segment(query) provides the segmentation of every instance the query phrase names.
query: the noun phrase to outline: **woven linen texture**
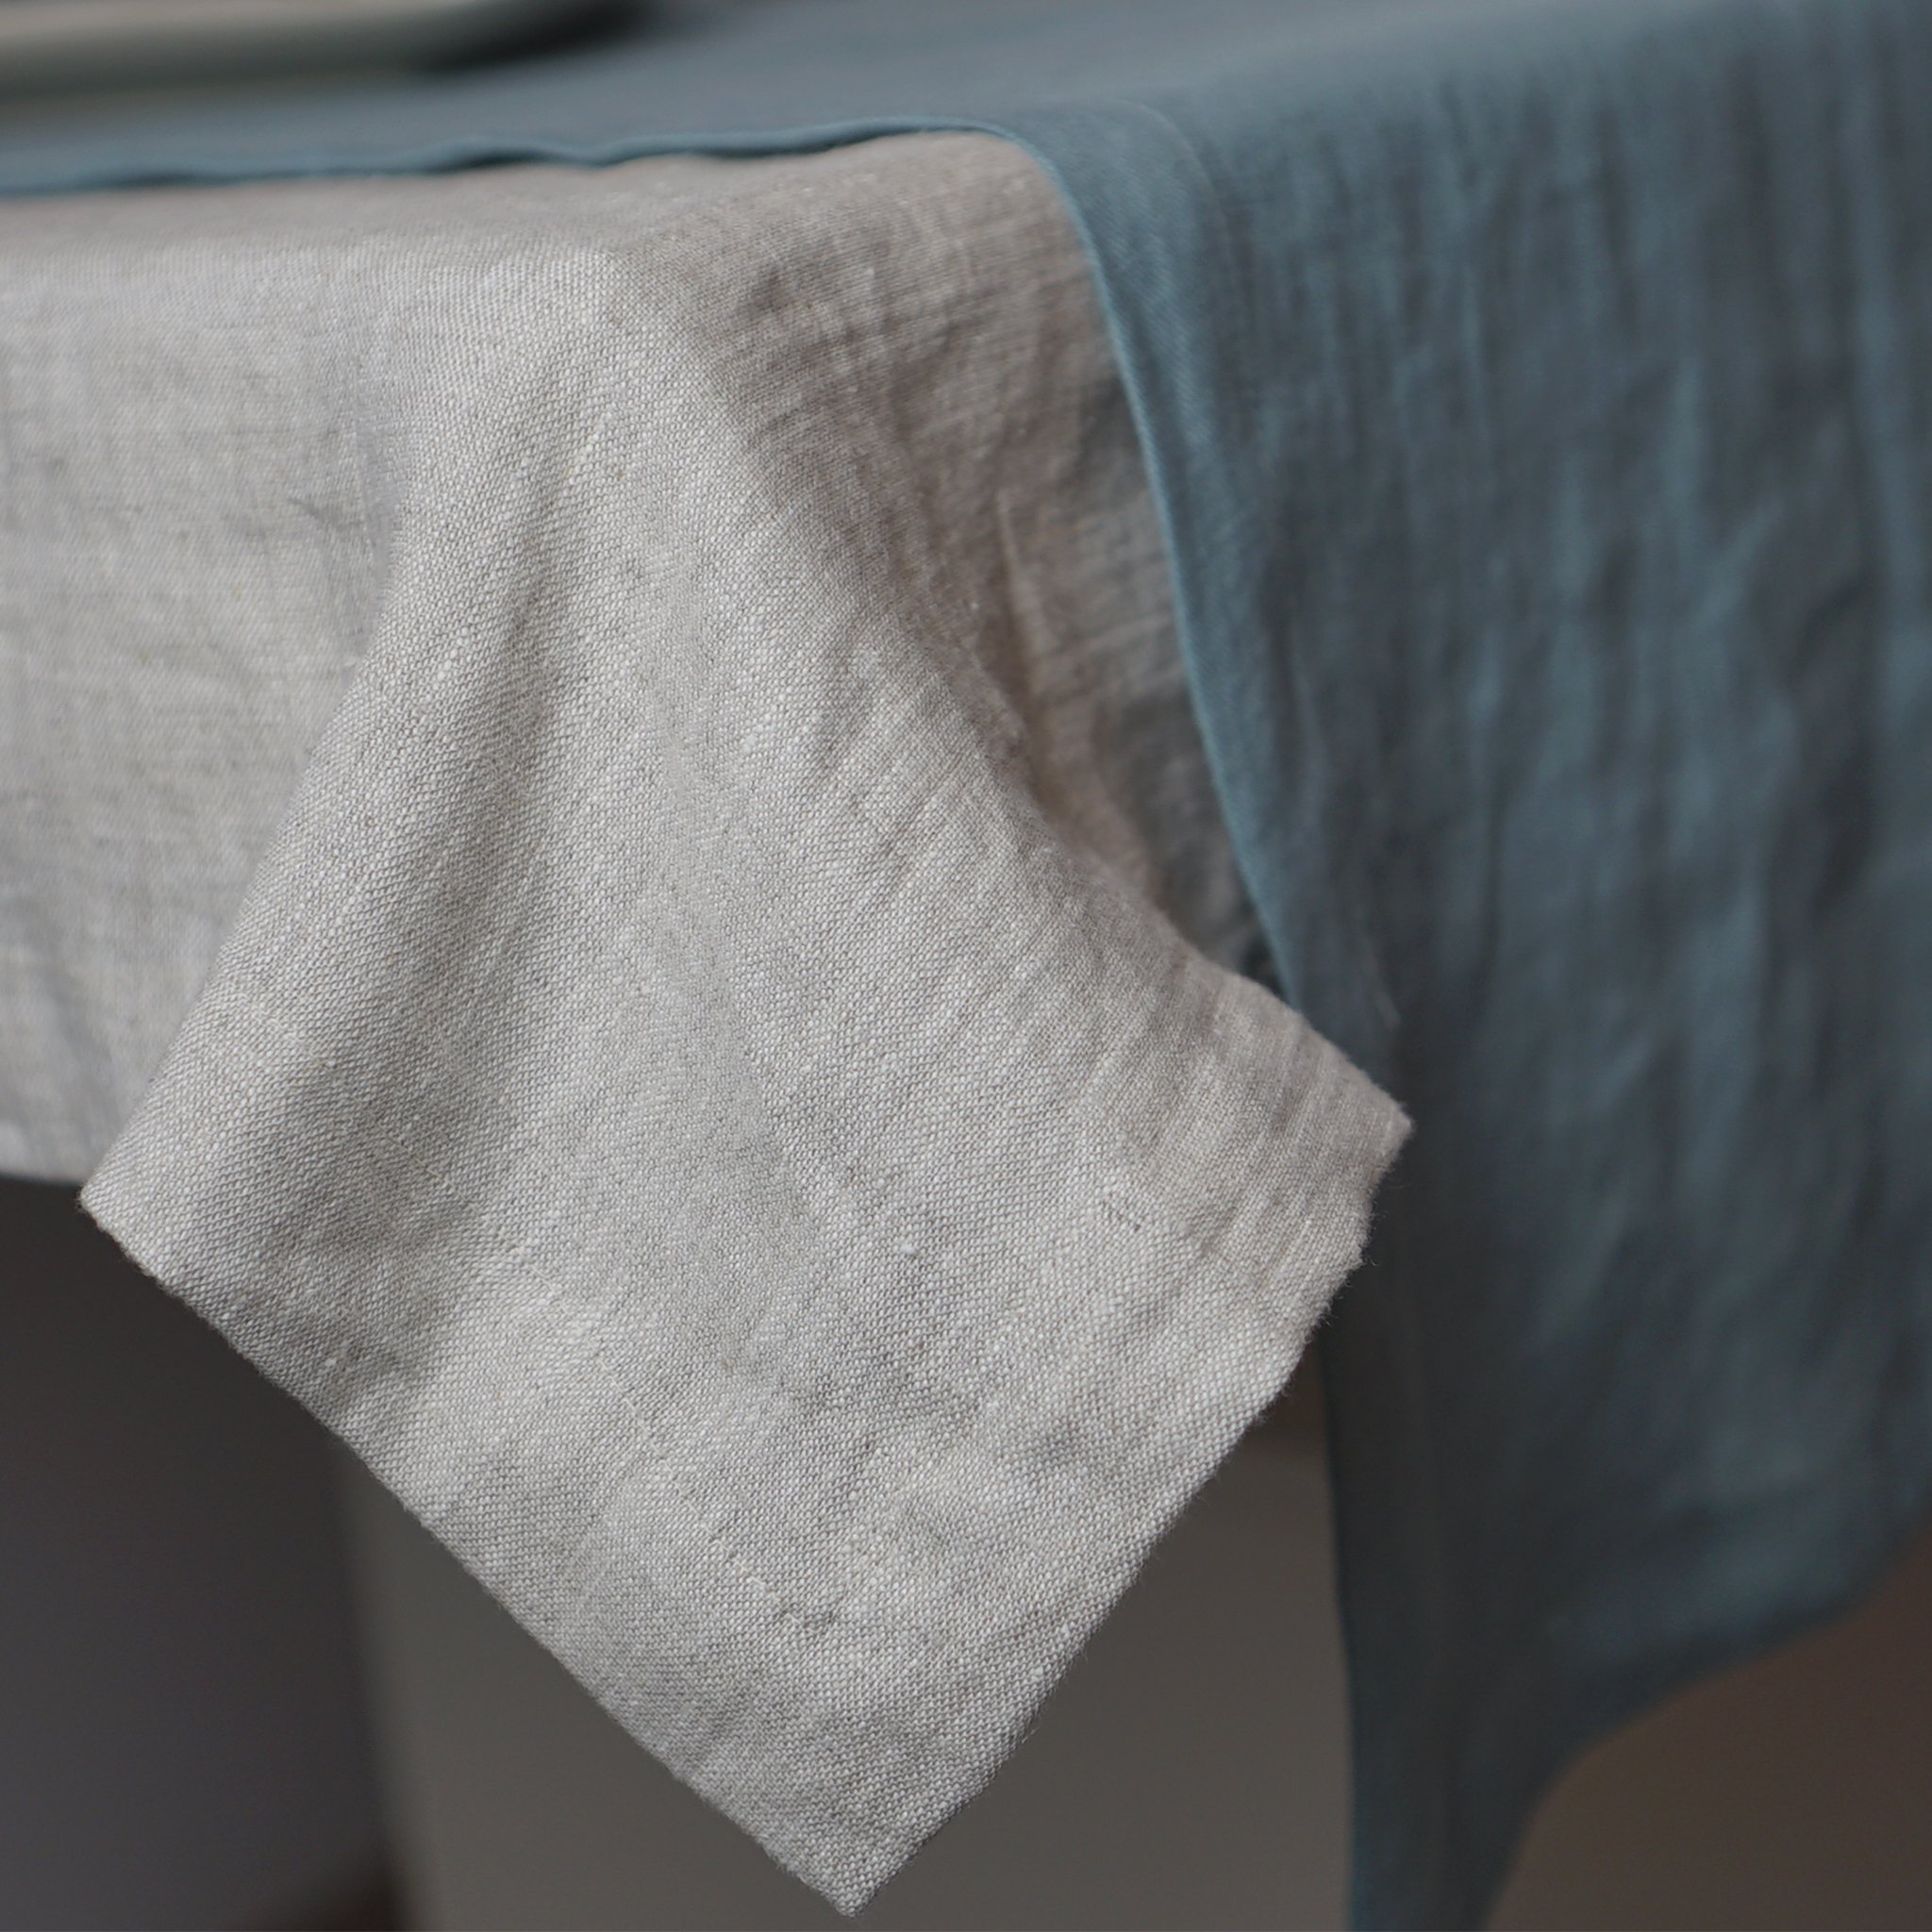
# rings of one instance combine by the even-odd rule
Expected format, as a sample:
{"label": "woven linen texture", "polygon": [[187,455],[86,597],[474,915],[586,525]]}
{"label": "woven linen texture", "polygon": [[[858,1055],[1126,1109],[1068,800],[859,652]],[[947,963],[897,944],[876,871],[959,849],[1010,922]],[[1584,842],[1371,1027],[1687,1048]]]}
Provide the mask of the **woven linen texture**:
{"label": "woven linen texture", "polygon": [[1161,1530],[1284,1378],[1360,1246],[1370,1193],[1404,1132],[1397,1108],[1269,993],[1225,971],[1245,928],[1182,699],[1152,517],[1077,248],[1034,165],[993,141],[934,135],[780,162],[651,161],[591,176],[536,168],[452,180],[142,194],[5,210],[9,728],[0,1154],[24,1172],[79,1173],[113,1140],[83,1199],[129,1253],[332,1426],[645,1745],[843,1908],[854,1908],[988,1777]]}

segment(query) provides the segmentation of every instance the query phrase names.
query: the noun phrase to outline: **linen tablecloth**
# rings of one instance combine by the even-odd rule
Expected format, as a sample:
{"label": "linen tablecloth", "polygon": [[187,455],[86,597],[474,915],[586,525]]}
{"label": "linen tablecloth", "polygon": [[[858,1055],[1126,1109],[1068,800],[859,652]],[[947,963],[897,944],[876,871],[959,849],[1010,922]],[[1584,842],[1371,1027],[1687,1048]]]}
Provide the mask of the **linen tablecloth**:
{"label": "linen tablecloth", "polygon": [[0,1157],[16,1172],[90,1180],[83,1202],[133,1256],[332,1425],[644,1743],[839,1904],[855,1907],[992,1769],[1159,1531],[1281,1382],[1360,1243],[1370,1191],[1403,1131],[1398,1109],[1265,991],[1225,970],[1253,941],[1185,697],[1153,508],[1077,245],[1040,171],[1008,144],[952,135],[782,161],[649,160],[593,175],[545,167],[445,180],[136,194],[0,208]]}
{"label": "linen tablecloth", "polygon": [[907,7],[828,4],[671,8],[629,39],[520,68],[258,115],[0,143],[0,188],[449,167],[539,157],[599,162],[666,147],[810,148],[922,125],[985,126],[1033,151],[1068,199],[1095,271],[1164,525],[1188,680],[1237,854],[1287,998],[1417,1114],[1417,1150],[1380,1218],[1379,1263],[1341,1304],[1325,1357],[1355,1720],[1357,1917],[1365,1923],[1461,1924],[1482,1913],[1528,1807],[1568,1753],[1663,1690],[1842,1606],[1899,1550],[1932,1501],[1932,593],[1924,508],[1931,500],[1932,11],[1919,0],[1221,0]]}

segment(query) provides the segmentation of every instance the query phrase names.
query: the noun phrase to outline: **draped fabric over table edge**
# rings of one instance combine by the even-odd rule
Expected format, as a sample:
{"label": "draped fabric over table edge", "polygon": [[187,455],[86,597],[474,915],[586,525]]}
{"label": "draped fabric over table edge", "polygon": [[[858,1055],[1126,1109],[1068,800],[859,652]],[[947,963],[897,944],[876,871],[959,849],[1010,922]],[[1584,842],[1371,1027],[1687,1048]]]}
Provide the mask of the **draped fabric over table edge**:
{"label": "draped fabric over table edge", "polygon": [[1927,1371],[1932,1054],[1916,992],[1932,975],[1932,582],[1927,581],[1932,13],[1907,0],[1489,0],[1389,5],[1086,8],[834,9],[807,26],[762,9],[632,54],[579,54],[535,70],[298,115],[0,149],[0,184],[49,187],[824,144],[919,126],[973,125],[1022,142],[1063,187],[1091,254],[1165,520],[1192,688],[1238,850],[1289,997],[1410,1107],[1419,1141],[1385,1203],[1375,1294],[1343,1296],[1327,1356],[1357,1742],[1357,1912],[1361,1923],[1461,1924],[1486,1908],[1526,1810],[1568,1754],[1650,1698],[1839,1607],[1874,1577],[1924,1514],[1932,1465]]}

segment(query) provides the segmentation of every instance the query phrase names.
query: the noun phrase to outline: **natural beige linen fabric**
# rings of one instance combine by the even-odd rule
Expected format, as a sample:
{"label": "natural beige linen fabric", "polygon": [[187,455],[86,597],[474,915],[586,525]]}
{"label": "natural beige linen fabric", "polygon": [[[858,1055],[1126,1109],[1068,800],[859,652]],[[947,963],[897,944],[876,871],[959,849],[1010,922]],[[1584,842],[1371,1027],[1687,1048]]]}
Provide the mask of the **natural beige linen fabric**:
{"label": "natural beige linen fabric", "polygon": [[1270,995],[1221,968],[1245,929],[1179,690],[1154,525],[1083,270],[1051,191],[1015,151],[978,137],[914,137],[815,158],[120,196],[0,208],[0,641],[8,772],[0,824],[0,1160],[28,1173],[78,1174],[120,1128],[83,1199],[132,1255],[326,1420],[651,1749],[841,1906],[853,1908],[987,1777],[1151,1542],[1285,1375],[1359,1246],[1370,1193],[1404,1130],[1394,1107]]}

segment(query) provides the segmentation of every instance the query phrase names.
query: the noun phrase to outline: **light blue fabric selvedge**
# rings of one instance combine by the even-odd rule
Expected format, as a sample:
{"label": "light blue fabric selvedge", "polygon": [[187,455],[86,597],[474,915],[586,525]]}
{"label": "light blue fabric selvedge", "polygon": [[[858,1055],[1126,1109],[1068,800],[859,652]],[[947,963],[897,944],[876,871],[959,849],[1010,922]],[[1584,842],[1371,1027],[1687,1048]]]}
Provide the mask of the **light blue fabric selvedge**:
{"label": "light blue fabric selvedge", "polygon": [[1167,527],[1191,677],[1230,826],[1288,997],[1403,1100],[1418,1128],[1324,1341],[1355,1718],[1358,1923],[1470,1924],[1486,1911],[1529,1806],[1579,1745],[1661,1693],[1844,1606],[1924,1520],[1932,1483],[1932,8],[1917,0],[1316,0],[1191,5],[792,4],[678,14],[636,42],[267,114],[0,141],[0,191],[815,145],[918,126],[979,126],[1024,142],[1061,184],[1095,265]]}

